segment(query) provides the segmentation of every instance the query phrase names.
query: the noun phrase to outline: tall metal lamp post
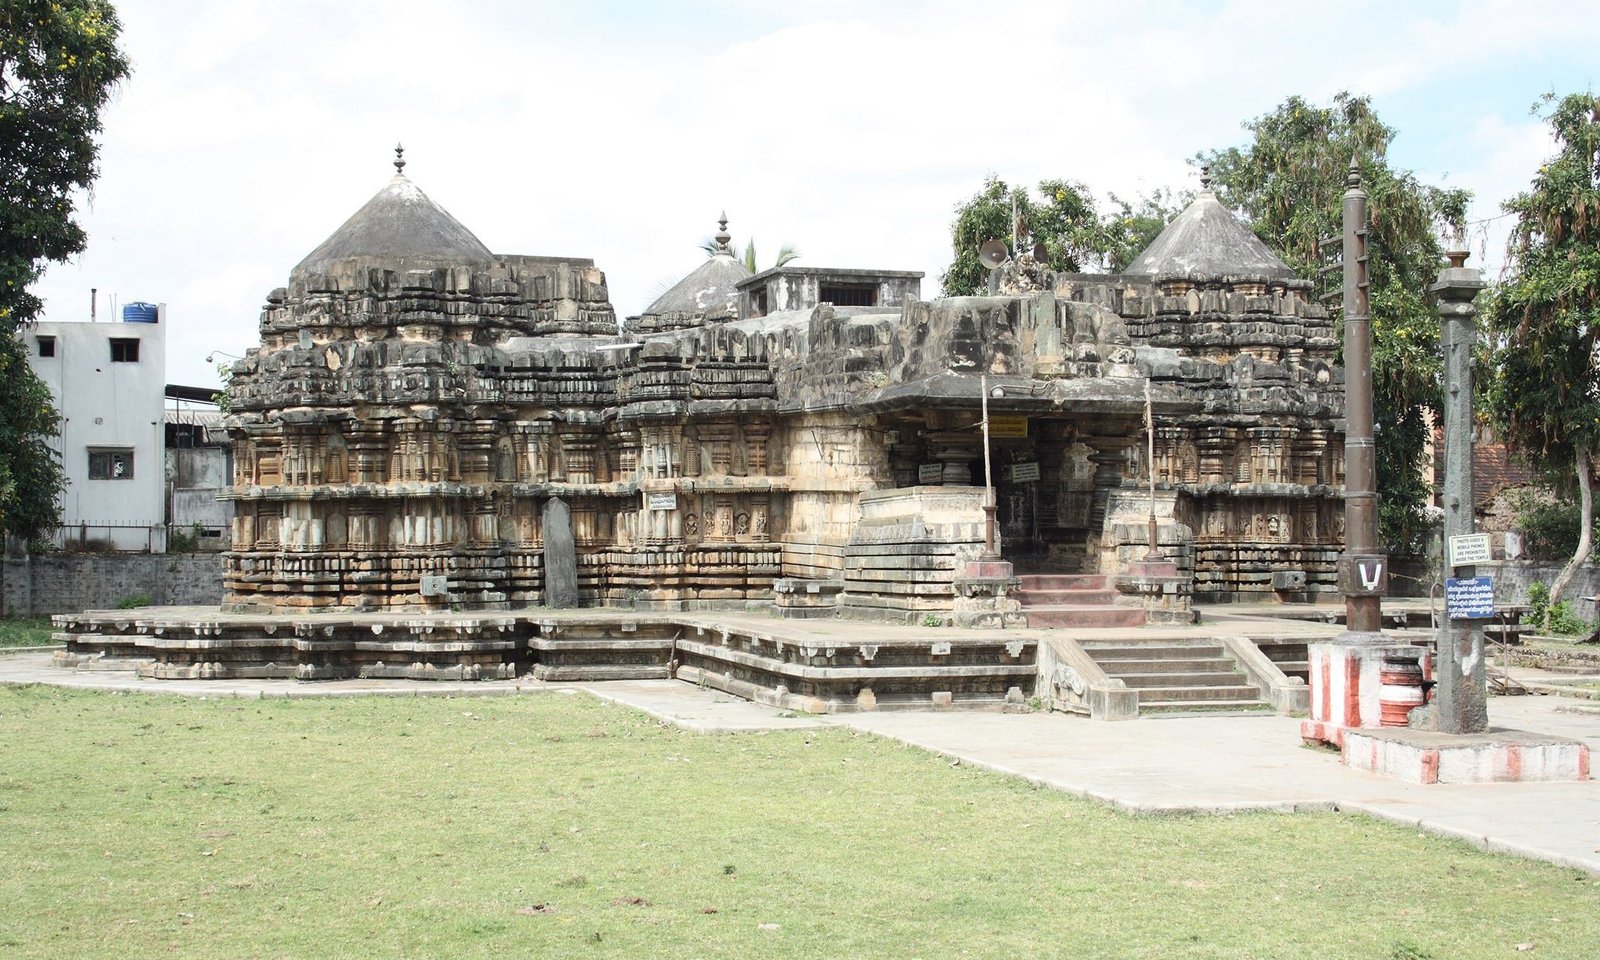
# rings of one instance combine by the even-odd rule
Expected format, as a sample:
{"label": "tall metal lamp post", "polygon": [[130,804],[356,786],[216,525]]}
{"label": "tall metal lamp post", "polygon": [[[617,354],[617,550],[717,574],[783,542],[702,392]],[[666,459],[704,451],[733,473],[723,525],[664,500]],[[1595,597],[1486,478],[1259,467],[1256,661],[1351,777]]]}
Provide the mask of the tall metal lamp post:
{"label": "tall metal lamp post", "polygon": [[1342,639],[1359,642],[1381,642],[1381,599],[1387,589],[1388,566],[1378,542],[1372,378],[1372,349],[1367,246],[1367,199],[1356,160],[1351,158],[1343,201],[1343,286],[1346,431],[1345,522],[1346,549],[1337,566],[1339,586],[1346,599],[1346,633]]}

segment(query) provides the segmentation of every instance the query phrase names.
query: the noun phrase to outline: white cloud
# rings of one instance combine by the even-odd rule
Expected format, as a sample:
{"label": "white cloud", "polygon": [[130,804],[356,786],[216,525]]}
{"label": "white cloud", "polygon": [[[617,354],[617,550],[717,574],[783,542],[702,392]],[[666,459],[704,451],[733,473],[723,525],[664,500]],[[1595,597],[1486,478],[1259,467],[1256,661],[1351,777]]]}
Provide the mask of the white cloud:
{"label": "white cloud", "polygon": [[[1485,210],[1526,182],[1537,122],[1480,108],[1473,123],[1449,125],[1413,103],[1432,101],[1471,113],[1472,69],[1520,63],[1527,76],[1519,105],[1586,64],[1596,28],[1578,5],[1467,3],[1422,17],[1366,2],[1341,18],[1273,0],[1200,5],[995,2],[783,3],[731,0],[693,5],[436,3],[414,0],[188,2],[128,0],[120,5],[136,71],[106,115],[102,178],[84,218],[92,243],[77,263],[50,270],[43,287],[53,320],[83,316],[88,291],[169,303],[169,377],[178,382],[212,382],[204,353],[253,345],[261,296],[386,181],[393,142],[406,142],[409,176],[499,252],[593,257],[607,272],[619,316],[640,310],[659,286],[693,269],[722,209],[737,239],[754,236],[765,251],[792,241],[810,264],[924,269],[928,296],[949,256],[947,233],[954,206],[992,173],[1017,183],[1062,176],[1126,196],[1193,182],[1185,160],[1197,150],[1241,141],[1240,123],[1296,92],[1316,100],[1344,88],[1376,91],[1380,113],[1412,143],[1451,158],[1452,181],[1476,189]],[[1405,161],[1435,180],[1433,152]]]}

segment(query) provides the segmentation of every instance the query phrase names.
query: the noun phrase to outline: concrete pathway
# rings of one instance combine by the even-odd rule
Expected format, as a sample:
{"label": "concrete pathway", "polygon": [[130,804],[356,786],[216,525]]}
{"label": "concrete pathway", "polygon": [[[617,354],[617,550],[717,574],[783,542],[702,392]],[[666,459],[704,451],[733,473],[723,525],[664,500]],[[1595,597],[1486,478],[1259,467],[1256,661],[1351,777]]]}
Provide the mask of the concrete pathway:
{"label": "concrete pathway", "polygon": [[[819,727],[849,728],[873,733],[1138,813],[1224,813],[1249,810],[1337,810],[1362,812],[1490,849],[1539,859],[1600,875],[1600,783],[1412,785],[1343,767],[1334,753],[1301,745],[1298,719],[1269,715],[1142,718],[1124,722],[1100,722],[1059,714],[1002,714],[978,712],[887,712],[811,717],[794,715],[688,684],[670,680],[548,684],[533,680],[437,683],[391,680],[332,681],[306,685],[295,681],[148,681],[128,673],[68,671],[51,666],[48,653],[0,655],[0,684],[43,683],[69,687],[215,697],[439,696],[479,696],[581,690],[698,732],[715,733]],[[1496,726],[1582,738],[1600,755],[1600,706],[1566,697],[1493,697],[1490,716]]]}

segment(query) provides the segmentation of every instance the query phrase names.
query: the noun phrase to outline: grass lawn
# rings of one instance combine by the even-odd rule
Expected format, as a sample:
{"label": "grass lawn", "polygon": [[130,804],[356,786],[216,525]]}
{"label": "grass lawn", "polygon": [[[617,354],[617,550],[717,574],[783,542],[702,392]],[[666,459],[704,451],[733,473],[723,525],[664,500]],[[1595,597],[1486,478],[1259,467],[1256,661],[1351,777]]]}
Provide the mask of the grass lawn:
{"label": "grass lawn", "polygon": [[52,630],[49,618],[0,618],[0,649],[8,648],[46,645],[52,643],[51,635]]}
{"label": "grass lawn", "polygon": [[33,687],[0,689],[0,957],[19,958],[266,957],[711,957],[1438,958],[1505,957],[1532,943],[1535,957],[1593,957],[1600,942],[1600,881],[1573,871],[1504,857],[1360,817],[1336,815],[1134,818],[876,738],[836,730],[699,737],[581,695],[244,701],[96,694]]}

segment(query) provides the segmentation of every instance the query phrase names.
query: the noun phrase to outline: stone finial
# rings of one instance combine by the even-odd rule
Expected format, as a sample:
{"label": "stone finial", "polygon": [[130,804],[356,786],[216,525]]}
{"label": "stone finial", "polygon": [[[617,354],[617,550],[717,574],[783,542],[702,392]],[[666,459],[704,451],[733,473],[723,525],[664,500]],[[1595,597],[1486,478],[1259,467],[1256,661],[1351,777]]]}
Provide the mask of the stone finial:
{"label": "stone finial", "polygon": [[1203,191],[1211,191],[1213,182],[1210,173],[1211,168],[1209,164],[1201,166],[1200,183]]}
{"label": "stone finial", "polygon": [[403,175],[403,170],[406,165],[406,162],[403,157],[404,149],[402,144],[398,143],[394,149],[395,155],[395,159],[393,162],[397,175]]}
{"label": "stone finial", "polygon": [[719,231],[714,237],[719,252],[725,253],[730,251],[730,243],[732,238],[726,229],[728,221],[725,211],[722,211],[719,221]]}
{"label": "stone finial", "polygon": [[1452,269],[1458,269],[1463,268],[1470,254],[1467,248],[1466,239],[1462,228],[1458,226],[1452,229],[1445,252],[1446,257]]}

